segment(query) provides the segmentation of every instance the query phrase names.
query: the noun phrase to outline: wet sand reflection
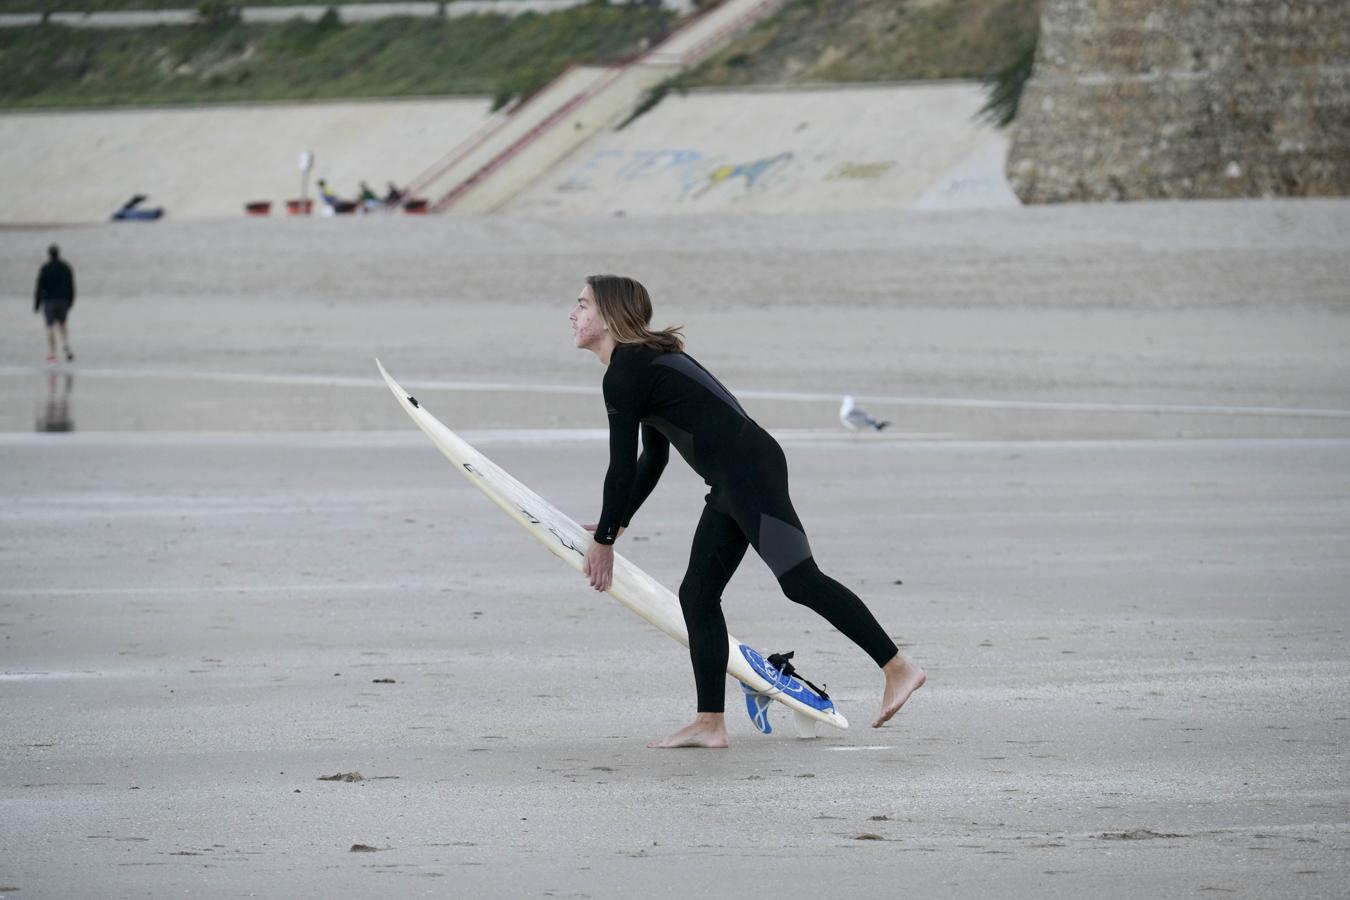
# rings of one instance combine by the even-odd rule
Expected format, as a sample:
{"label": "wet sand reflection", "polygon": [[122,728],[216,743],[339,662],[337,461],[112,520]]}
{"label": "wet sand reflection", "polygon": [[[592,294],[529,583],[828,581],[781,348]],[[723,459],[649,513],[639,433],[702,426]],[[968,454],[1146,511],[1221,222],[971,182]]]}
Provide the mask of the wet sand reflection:
{"label": "wet sand reflection", "polygon": [[50,372],[47,377],[48,390],[46,396],[39,401],[36,419],[36,432],[74,432],[74,424],[71,412],[70,398],[73,387],[73,373]]}

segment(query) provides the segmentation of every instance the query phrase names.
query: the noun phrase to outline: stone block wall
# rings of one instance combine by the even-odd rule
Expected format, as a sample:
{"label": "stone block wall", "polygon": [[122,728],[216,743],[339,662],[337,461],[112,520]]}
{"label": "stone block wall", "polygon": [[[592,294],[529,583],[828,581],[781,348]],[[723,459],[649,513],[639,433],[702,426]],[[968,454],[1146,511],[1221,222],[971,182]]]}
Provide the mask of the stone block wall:
{"label": "stone block wall", "polygon": [[1008,179],[1023,202],[1038,203],[1173,198],[1350,195],[1350,0],[1044,0],[1037,60],[1022,97],[1008,160]]}

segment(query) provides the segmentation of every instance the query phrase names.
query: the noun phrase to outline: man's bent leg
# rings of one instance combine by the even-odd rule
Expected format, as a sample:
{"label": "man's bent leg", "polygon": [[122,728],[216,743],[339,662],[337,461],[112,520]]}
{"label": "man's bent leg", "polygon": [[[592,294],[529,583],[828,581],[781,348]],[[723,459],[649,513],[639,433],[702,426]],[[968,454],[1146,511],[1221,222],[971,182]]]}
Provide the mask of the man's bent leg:
{"label": "man's bent leg", "polygon": [[896,655],[898,648],[860,598],[845,586],[821,572],[813,558],[808,558],[780,576],[778,580],[781,588],[789,599],[813,610],[872,657],[880,668]]}
{"label": "man's bent leg", "polygon": [[871,656],[882,669],[885,680],[880,710],[872,726],[879,727],[893,717],[916,690],[924,684],[926,676],[922,669],[905,658],[860,598],[843,585],[821,572],[812,559],[807,559],[779,577],[779,582],[786,595],[793,601],[812,609]]}

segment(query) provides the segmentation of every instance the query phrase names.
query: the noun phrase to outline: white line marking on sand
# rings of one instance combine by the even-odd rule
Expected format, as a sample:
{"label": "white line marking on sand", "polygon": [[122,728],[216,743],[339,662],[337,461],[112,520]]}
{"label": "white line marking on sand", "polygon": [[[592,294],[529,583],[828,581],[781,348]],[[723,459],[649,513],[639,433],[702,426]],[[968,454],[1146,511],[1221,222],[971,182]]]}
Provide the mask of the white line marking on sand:
{"label": "white line marking on sand", "polygon": [[884,745],[876,745],[874,746],[831,746],[823,748],[829,751],[850,752],[883,751],[896,749],[892,746]]}
{"label": "white line marking on sand", "polygon": [[205,594],[265,594],[311,592],[335,593],[340,592],[388,592],[400,590],[439,590],[448,584],[412,584],[405,582],[384,583],[281,585],[238,585],[163,587],[93,588],[18,588],[0,589],[0,597],[51,597],[74,596],[139,596]]}
{"label": "white line marking on sand", "polygon": [[[1332,418],[1350,418],[1350,409],[1192,404],[1093,402],[920,397],[901,395],[857,395],[857,402],[898,406],[1106,413]],[[0,375],[44,374],[53,371],[70,372],[84,377],[170,379],[278,385],[373,388],[385,386],[379,379],[350,376],[267,373],[237,373],[210,371],[143,368],[63,368],[54,370],[31,366],[0,366]],[[556,384],[424,379],[403,381],[409,390],[432,391],[532,393],[596,396],[600,394],[600,387]],[[742,399],[837,404],[844,392],[803,392],[750,389],[732,389]]]}
{"label": "white line marking on sand", "polygon": [[13,681],[32,681],[50,679],[81,679],[101,677],[101,673],[90,671],[26,671],[22,672],[0,672],[0,682]]}
{"label": "white line marking on sand", "polygon": [[[1319,437],[1311,438],[1093,438],[1071,439],[957,439],[957,434],[886,431],[878,433],[850,433],[832,429],[821,430],[769,429],[780,443],[846,446],[884,445],[916,452],[1065,450],[1069,451],[1179,449],[1198,451],[1251,449],[1255,450],[1308,449],[1342,450],[1350,447],[1350,438]],[[425,446],[425,439],[415,428],[401,431],[202,432],[166,431],[93,431],[60,433],[0,432],[0,447],[86,448],[171,447],[273,447],[323,449],[361,449]],[[557,445],[565,443],[599,443],[608,441],[608,431],[601,429],[488,429],[456,432],[472,445]]]}

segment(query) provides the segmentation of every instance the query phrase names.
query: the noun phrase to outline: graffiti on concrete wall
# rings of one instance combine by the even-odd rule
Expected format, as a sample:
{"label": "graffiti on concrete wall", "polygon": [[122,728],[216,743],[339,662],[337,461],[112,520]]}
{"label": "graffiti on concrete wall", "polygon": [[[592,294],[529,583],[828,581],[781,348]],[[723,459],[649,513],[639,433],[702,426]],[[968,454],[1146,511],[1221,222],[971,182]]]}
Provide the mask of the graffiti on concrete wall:
{"label": "graffiti on concrete wall", "polygon": [[894,162],[884,161],[882,162],[859,163],[853,162],[841,162],[825,176],[826,180],[853,179],[875,179],[881,177],[894,166]]}
{"label": "graffiti on concrete wall", "polygon": [[724,156],[710,155],[688,148],[625,151],[610,149],[597,150],[556,188],[562,192],[590,191],[603,181],[612,180],[628,183],[669,181],[678,200],[700,198],[715,190],[728,191],[724,186],[741,181],[744,193],[764,188],[792,162],[794,154],[787,152],[739,163],[727,162]]}
{"label": "graffiti on concrete wall", "polygon": [[771,157],[766,157],[746,163],[718,166],[707,174],[706,183],[692,195],[697,198],[724,184],[739,178],[744,179],[746,190],[752,190],[756,184],[765,179],[774,169],[791,161],[794,155],[790,152],[784,152]]}

